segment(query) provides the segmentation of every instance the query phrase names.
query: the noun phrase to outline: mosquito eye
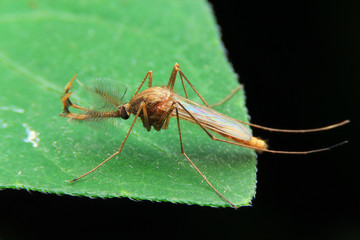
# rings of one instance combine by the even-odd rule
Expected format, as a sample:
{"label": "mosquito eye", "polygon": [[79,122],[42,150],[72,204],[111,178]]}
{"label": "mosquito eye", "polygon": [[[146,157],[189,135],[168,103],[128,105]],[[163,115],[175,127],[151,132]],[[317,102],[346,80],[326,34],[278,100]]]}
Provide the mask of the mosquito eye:
{"label": "mosquito eye", "polygon": [[125,119],[125,120],[129,118],[129,114],[127,112],[125,107],[123,106],[119,106],[118,110],[119,112],[119,116],[124,119]]}

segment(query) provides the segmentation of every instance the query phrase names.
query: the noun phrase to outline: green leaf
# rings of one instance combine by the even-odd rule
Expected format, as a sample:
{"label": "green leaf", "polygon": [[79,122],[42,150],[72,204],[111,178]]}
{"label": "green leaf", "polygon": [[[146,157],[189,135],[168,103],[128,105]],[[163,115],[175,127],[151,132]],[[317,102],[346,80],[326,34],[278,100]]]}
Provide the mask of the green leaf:
{"label": "green leaf", "polygon": [[[165,201],[212,206],[228,206],[206,183],[181,154],[176,119],[171,119],[168,130],[146,132],[141,122],[137,122],[121,154],[90,175],[72,184],[67,182],[98,165],[118,148],[130,126],[133,116],[127,121],[121,119],[117,121],[117,127],[96,130],[85,124],[72,124],[58,115],[63,111],[60,99],[66,85],[76,72],[83,83],[99,78],[109,78],[129,86],[126,98],[130,98],[148,70],[152,70],[154,75],[154,85],[166,85],[175,62],[179,63],[183,71],[195,87],[210,104],[219,101],[238,85],[236,75],[226,58],[217,27],[210,7],[206,1],[120,1],[116,0],[100,1],[18,1],[2,0],[0,4],[0,71],[2,91],[0,99],[0,172],[0,188],[22,188],[51,193],[98,197],[126,197],[159,201]],[[199,126],[183,121],[181,123],[185,152],[215,187],[235,205],[248,205],[255,193],[256,173],[256,154],[251,150],[211,140]],[[232,117],[244,120],[248,119],[245,106],[244,94],[242,90],[230,100],[215,109]],[[79,97],[74,100],[79,104],[86,104],[87,99]],[[179,94],[184,95],[179,81],[175,83]],[[188,88],[191,99],[200,102],[194,93]],[[75,92],[80,88],[75,81]]]}

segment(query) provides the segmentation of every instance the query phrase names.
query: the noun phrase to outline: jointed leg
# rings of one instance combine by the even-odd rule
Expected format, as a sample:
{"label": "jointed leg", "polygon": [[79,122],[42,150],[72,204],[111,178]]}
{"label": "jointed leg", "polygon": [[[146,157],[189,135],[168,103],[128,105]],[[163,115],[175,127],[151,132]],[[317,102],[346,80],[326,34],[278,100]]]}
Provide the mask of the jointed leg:
{"label": "jointed leg", "polygon": [[149,132],[151,130],[151,126],[149,122],[147,110],[145,106],[145,103],[143,102],[139,109],[141,110],[142,108],[143,117],[143,121],[142,119],[143,125]]}
{"label": "jointed leg", "polygon": [[167,129],[167,128],[169,124],[170,115],[173,111],[177,102],[173,102],[168,111],[163,117],[159,125],[161,129]]}
{"label": "jointed leg", "polygon": [[148,71],[143,80],[139,86],[137,90],[134,95],[136,95],[139,91],[146,80],[147,78],[149,79],[149,83],[148,88],[151,88],[152,86],[152,71]]}
{"label": "jointed leg", "polygon": [[[177,76],[177,72],[181,72],[180,68],[178,63],[175,63],[174,67],[170,76],[169,81],[167,87],[169,89],[173,90],[175,82],[176,76]],[[186,97],[187,99],[188,97],[187,91],[185,85],[185,84],[182,78],[181,79],[183,87]]]}
{"label": "jointed leg", "polygon": [[184,80],[184,78],[193,90],[200,98],[206,106],[211,108],[222,104],[232,98],[239,90],[243,88],[242,85],[241,85],[233,90],[232,89],[231,93],[222,100],[215,104],[211,105],[209,105],[196,89],[194,87],[181,70],[179,64],[177,63],[175,63],[175,65],[172,71],[167,87],[168,88],[172,90],[174,87],[174,86],[177,73],[178,71],[179,73],[183,87],[186,97],[187,98],[188,98],[188,94],[185,85]]}
{"label": "jointed leg", "polygon": [[177,107],[175,107],[177,119],[179,134],[180,140],[181,152],[186,158],[193,167],[201,176],[206,182],[220,197],[234,208],[238,208],[233,204],[216,189],[209,181],[206,177],[197,167],[191,160],[187,155],[184,150],[182,139],[181,129],[180,124],[180,120],[178,111]]}
{"label": "jointed leg", "polygon": [[131,126],[130,127],[123,141],[117,151],[108,158],[91,170],[84,174],[70,181],[71,182],[77,181],[78,180],[84,177],[98,169],[100,167],[115,156],[121,152],[128,137],[129,136],[132,129],[136,121],[140,114],[143,109],[145,109],[145,103],[142,103],[136,115],[135,116]]}
{"label": "jointed leg", "polygon": [[[217,138],[212,134],[191,114],[182,104],[178,102],[179,105],[188,113],[190,117],[194,119],[194,120],[206,133],[212,140],[217,141],[223,142],[231,144],[248,148],[256,150],[262,152],[267,152],[281,154],[295,154],[293,155],[302,154],[307,154],[325,151],[332,149],[332,148],[340,146],[347,143],[349,141],[344,141],[329,147],[311,150],[305,151],[283,151],[273,150],[261,148],[243,143],[239,142],[231,141]],[[341,125],[345,124],[342,121]]]}
{"label": "jointed leg", "polygon": [[210,107],[205,100],[194,87],[191,83],[182,72],[178,63],[175,63],[174,67],[169,80],[167,87],[168,89],[173,90],[175,82],[177,72],[179,72],[180,77],[182,82],[183,88],[187,99],[188,97],[184,81],[185,78],[186,81],[190,86],[196,94],[197,94],[207,107]]}
{"label": "jointed leg", "polygon": [[223,99],[217,103],[210,105],[211,108],[218,106],[224,103],[232,98],[237,92],[243,88],[242,84],[241,86],[240,84],[238,87],[232,90],[230,94]]}

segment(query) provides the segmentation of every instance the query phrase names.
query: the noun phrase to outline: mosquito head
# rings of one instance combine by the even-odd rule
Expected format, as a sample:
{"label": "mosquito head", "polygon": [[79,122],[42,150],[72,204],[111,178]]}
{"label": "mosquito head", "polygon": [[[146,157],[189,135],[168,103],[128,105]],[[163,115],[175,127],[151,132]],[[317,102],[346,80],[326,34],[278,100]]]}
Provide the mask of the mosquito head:
{"label": "mosquito head", "polygon": [[126,120],[127,119],[130,117],[129,108],[129,103],[125,103],[127,104],[120,105],[118,108],[119,117],[120,117]]}

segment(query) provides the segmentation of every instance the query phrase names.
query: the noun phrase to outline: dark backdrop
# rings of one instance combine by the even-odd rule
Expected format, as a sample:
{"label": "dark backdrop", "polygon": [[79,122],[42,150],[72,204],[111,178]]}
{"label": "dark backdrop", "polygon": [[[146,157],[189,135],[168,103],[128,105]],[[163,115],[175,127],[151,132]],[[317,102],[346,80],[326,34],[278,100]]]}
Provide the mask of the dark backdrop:
{"label": "dark backdrop", "polygon": [[8,190],[0,192],[3,205],[0,232],[21,237],[54,235],[79,236],[104,236],[110,233],[124,238],[135,237],[140,234],[147,238],[164,235],[168,238],[189,238],[208,239],[212,237],[235,239],[321,239],[360,239],[358,168],[355,148],[359,142],[354,134],[358,132],[358,116],[359,102],[356,97],[359,75],[359,6],[354,4],[306,1],[276,4],[272,1],[266,4],[243,1],[236,3],[213,0],[212,4],[222,33],[222,38],[232,64],[247,92],[247,104],[253,123],[282,128],[313,128],[348,119],[353,120],[350,125],[325,133],[301,135],[287,135],[254,131],[257,135],[269,140],[272,149],[303,150],[327,146],[348,139],[349,144],[325,153],[303,156],[282,156],[264,153],[259,156],[257,194],[252,207],[242,208],[236,211],[229,209],[219,209],[163,203],[136,202],[126,199],[113,199],[105,200],[49,195],[32,192]]}

